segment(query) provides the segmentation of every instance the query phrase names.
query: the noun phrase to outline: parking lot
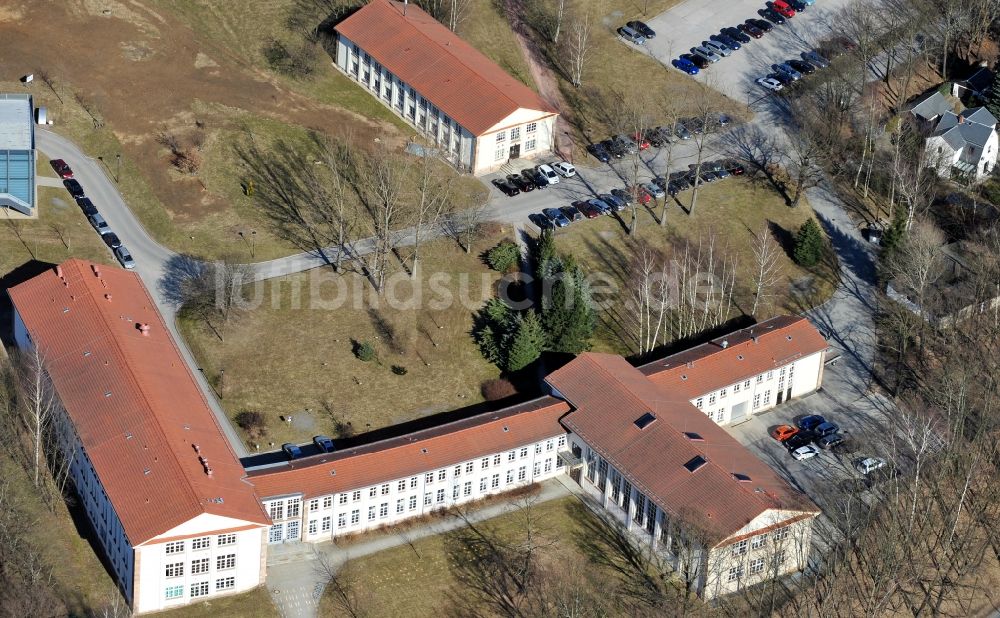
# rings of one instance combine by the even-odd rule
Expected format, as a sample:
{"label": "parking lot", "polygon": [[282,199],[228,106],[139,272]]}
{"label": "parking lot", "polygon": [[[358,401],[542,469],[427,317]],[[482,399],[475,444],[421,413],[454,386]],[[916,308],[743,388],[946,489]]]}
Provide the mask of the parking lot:
{"label": "parking lot", "polygon": [[[692,77],[738,101],[751,102],[767,95],[767,91],[754,81],[771,72],[771,64],[799,57],[800,53],[814,48],[819,40],[836,32],[835,14],[848,4],[848,0],[818,0],[815,4],[758,39],[754,39],[739,50]],[[658,35],[653,39],[647,40],[644,46],[646,52],[667,66],[671,67],[671,60],[688,51],[725,27],[733,27],[749,18],[761,18],[757,11],[765,7],[764,0],[727,0],[724,11],[718,5],[700,0],[687,0],[646,22]]]}

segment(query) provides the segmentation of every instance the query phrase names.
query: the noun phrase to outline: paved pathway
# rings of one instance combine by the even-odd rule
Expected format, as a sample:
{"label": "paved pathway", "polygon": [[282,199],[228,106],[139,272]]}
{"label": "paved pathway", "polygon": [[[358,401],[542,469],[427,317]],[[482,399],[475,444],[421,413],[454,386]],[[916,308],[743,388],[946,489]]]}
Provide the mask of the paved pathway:
{"label": "paved pathway", "polygon": [[[338,569],[347,561],[415,542],[420,539],[445,533],[463,527],[465,522],[455,516],[433,520],[421,525],[396,533],[373,534],[371,538],[342,547],[330,542],[320,544],[298,543],[269,546],[268,551],[267,588],[284,618],[312,618],[317,615],[318,607],[327,579],[326,568]],[[532,497],[536,504],[566,497],[574,494],[568,485],[574,482],[564,475],[542,482],[540,491]],[[473,512],[468,519],[474,522],[484,521],[516,510],[524,503],[517,498],[495,503]]]}

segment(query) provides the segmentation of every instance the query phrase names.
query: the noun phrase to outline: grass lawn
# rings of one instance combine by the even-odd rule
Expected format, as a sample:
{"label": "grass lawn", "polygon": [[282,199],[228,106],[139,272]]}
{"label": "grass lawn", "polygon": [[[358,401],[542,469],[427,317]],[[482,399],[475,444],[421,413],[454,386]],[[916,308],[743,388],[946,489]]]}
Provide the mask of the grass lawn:
{"label": "grass lawn", "polygon": [[[446,596],[455,584],[448,548],[448,535],[437,535],[349,562],[346,568],[350,578],[358,582],[358,595],[369,616],[439,616],[447,604]],[[562,570],[588,560],[577,547],[573,537],[582,530],[579,518],[592,518],[575,496],[531,506],[533,514],[545,543],[552,543],[543,549],[543,560],[557,562]],[[488,523],[503,534],[517,534],[522,528],[523,514],[515,512],[492,519]],[[336,616],[336,607],[327,591],[320,604],[320,616]]]}
{"label": "grass lawn", "polygon": [[[222,403],[231,416],[246,409],[263,412],[269,424],[268,441],[306,440],[319,433],[335,435],[333,417],[361,432],[480,402],[480,383],[499,375],[499,371],[483,359],[470,336],[473,312],[492,294],[492,283],[499,276],[485,268],[479,253],[499,241],[499,236],[481,240],[474,254],[466,254],[451,240],[434,240],[421,247],[422,264],[418,297],[410,277],[397,267],[398,286],[391,283],[376,307],[368,280],[353,272],[338,276],[324,268],[264,283],[259,288],[260,305],[226,326],[222,342],[200,322],[181,320],[181,328],[200,363],[223,396]],[[379,360],[366,363],[353,356],[353,341],[372,341]],[[290,414],[294,422],[289,426],[278,418]],[[454,303],[438,302],[445,294],[453,296]],[[393,366],[405,367],[405,376],[394,373]],[[400,252],[408,265],[410,252],[406,248]],[[411,301],[415,308],[400,306]]]}
{"label": "grass lawn", "polygon": [[[751,279],[754,266],[752,239],[767,221],[775,238],[785,250],[780,258],[781,277],[774,289],[776,297],[757,312],[760,319],[783,313],[798,313],[829,298],[836,284],[836,261],[828,259],[814,271],[806,271],[791,260],[792,241],[800,226],[813,212],[804,200],[797,208],[789,208],[778,194],[768,187],[754,184],[741,178],[730,178],[701,187],[694,215],[688,216],[686,209],[690,202],[690,191],[679,194],[685,208],[672,200],[667,212],[667,227],[661,228],[646,209],[641,209],[636,236],[661,249],[680,248],[687,239],[693,243],[715,234],[717,248],[736,258],[736,289],[734,295],[736,308],[748,312],[752,305]],[[558,250],[578,258],[591,274],[602,272],[620,286],[626,279],[629,266],[627,223],[630,219],[630,210],[621,212],[622,219],[606,217],[581,222],[556,234]],[[594,350],[627,354],[632,353],[610,327],[610,314],[600,315]]]}
{"label": "grass lawn", "polygon": [[245,593],[225,597],[155,614],[167,618],[277,618],[281,615],[273,604],[265,587],[261,586],[253,590]]}

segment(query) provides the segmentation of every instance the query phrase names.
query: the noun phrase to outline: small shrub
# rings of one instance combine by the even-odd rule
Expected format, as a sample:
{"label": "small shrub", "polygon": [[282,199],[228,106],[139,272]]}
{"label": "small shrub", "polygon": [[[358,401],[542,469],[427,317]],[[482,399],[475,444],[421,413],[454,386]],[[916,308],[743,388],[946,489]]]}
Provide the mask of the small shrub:
{"label": "small shrub", "polygon": [[812,267],[819,263],[823,254],[823,235],[818,225],[814,219],[810,218],[801,227],[796,238],[793,255],[795,262],[804,267]]}
{"label": "small shrub", "polygon": [[407,374],[408,370],[404,366],[398,365],[393,365],[390,370],[396,375],[402,376]]}
{"label": "small shrub", "polygon": [[245,431],[250,439],[257,440],[267,435],[267,427],[266,420],[263,414],[257,411],[245,410],[238,413],[234,418],[238,426]]}
{"label": "small shrub", "polygon": [[375,359],[376,354],[374,346],[368,341],[362,342],[355,342],[354,353],[359,360],[366,362],[370,362]]}
{"label": "small shrub", "polygon": [[481,386],[481,393],[485,400],[490,401],[496,401],[517,394],[517,390],[509,380],[500,378],[484,381]]}
{"label": "small shrub", "polygon": [[520,250],[516,243],[509,240],[505,240],[489,250],[486,257],[488,265],[493,269],[500,272],[508,272],[518,265],[521,256]]}

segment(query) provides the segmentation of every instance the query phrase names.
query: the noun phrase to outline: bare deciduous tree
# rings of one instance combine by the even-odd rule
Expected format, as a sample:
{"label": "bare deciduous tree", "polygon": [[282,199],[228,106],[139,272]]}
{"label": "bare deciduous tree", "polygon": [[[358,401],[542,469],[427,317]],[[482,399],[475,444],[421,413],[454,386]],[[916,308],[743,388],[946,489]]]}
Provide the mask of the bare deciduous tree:
{"label": "bare deciduous tree", "polygon": [[780,266],[781,248],[774,239],[766,221],[759,232],[755,234],[752,243],[752,249],[754,257],[754,270],[752,280],[754,291],[754,300],[750,314],[756,316],[761,303],[767,303],[771,297],[773,288],[779,282],[781,271]]}
{"label": "bare deciduous tree", "polygon": [[376,149],[366,155],[360,171],[360,179],[362,191],[363,220],[372,239],[373,246],[366,258],[370,278],[375,290],[382,294],[387,273],[388,258],[395,245],[397,230],[405,208],[405,186],[407,174],[407,162],[398,155],[381,149]]}
{"label": "bare deciduous tree", "polygon": [[41,482],[41,468],[44,461],[44,454],[51,421],[57,405],[57,400],[45,368],[43,353],[36,346],[32,348],[18,352],[16,365],[21,419],[31,443],[33,480],[35,487],[39,487]]}
{"label": "bare deciduous tree", "polygon": [[568,63],[567,70],[571,83],[577,87],[581,86],[584,73],[592,52],[590,39],[592,27],[591,16],[587,11],[575,16],[569,25],[563,48]]}

